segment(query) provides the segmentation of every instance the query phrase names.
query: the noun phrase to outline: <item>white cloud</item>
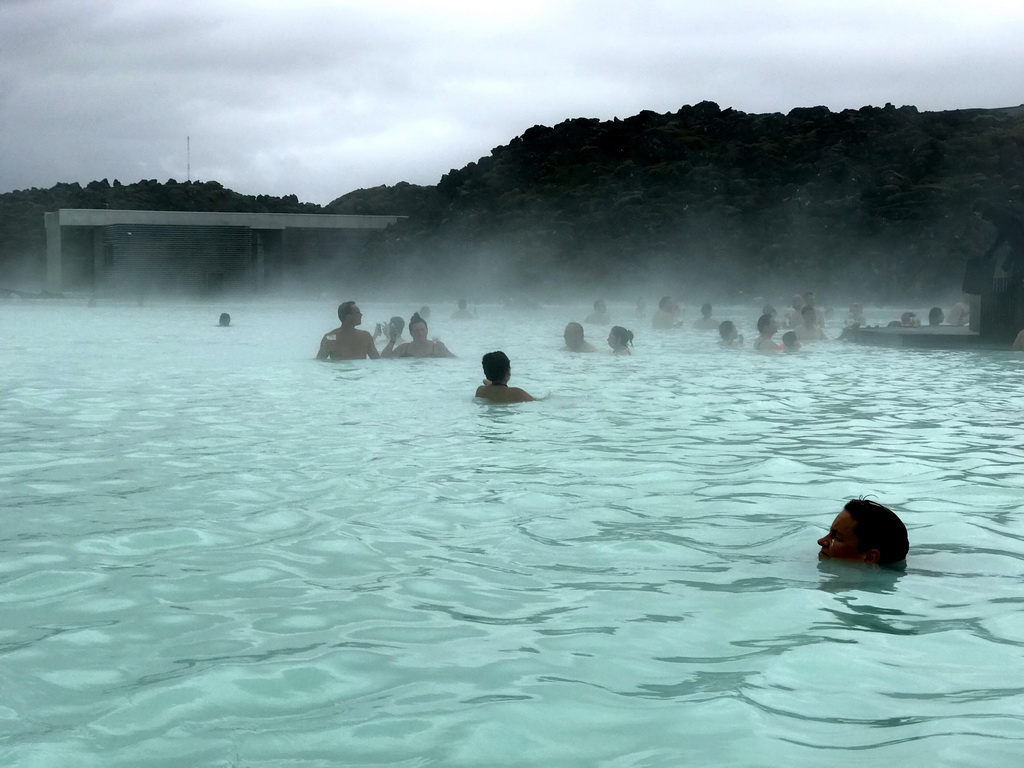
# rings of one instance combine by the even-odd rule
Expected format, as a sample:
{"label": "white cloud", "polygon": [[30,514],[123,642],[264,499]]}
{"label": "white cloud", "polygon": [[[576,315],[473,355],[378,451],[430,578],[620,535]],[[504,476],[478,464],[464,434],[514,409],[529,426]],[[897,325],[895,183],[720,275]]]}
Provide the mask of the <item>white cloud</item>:
{"label": "white cloud", "polygon": [[185,137],[192,136],[192,176],[216,180],[243,193],[294,194],[322,204],[354,188],[402,181],[429,184],[539,123],[552,124],[573,117],[625,117],[646,108],[664,112],[706,99],[753,113],[822,104],[837,109],[889,102],[931,109],[1007,106],[1023,101],[1018,85],[1024,78],[1024,5],[1006,2],[890,2],[826,3],[792,0],[769,3],[742,0],[708,3],[521,0],[517,3],[438,0],[431,2],[259,2],[232,0],[172,4],[161,0],[5,0],[0,8],[0,128],[8,143],[7,160],[0,169],[0,191],[76,180],[186,177]]}

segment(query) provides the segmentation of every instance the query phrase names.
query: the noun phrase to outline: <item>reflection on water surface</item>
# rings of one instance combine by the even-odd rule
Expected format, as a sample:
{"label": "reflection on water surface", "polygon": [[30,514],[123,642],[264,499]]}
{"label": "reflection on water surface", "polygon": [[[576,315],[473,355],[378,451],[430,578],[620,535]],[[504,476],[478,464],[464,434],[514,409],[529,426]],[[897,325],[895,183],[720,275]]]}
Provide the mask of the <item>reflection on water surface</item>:
{"label": "reflection on water surface", "polygon": [[[1020,358],[1009,354],[875,350],[826,340],[796,358],[718,349],[713,332],[653,332],[625,306],[611,308],[613,321],[635,330],[634,355],[614,358],[602,344],[608,328],[586,328],[599,353],[576,356],[560,352],[564,323],[581,318],[587,305],[513,314],[482,306],[480,321],[455,324],[440,311],[430,327],[459,358],[323,364],[311,359],[335,312],[329,305],[231,306],[232,326],[215,327],[221,307],[176,305],[53,308],[27,303],[2,305],[0,402],[3,691],[0,751],[5,765],[150,765],[633,765],[818,763],[931,758],[936,765],[1009,764],[1022,750],[1021,596]],[[909,525],[912,549],[905,571],[872,571],[816,562],[817,540],[844,500],[864,493],[892,505]],[[482,352],[503,348],[513,361],[513,383],[546,400],[517,407],[474,403]],[[363,303],[366,325],[414,308]],[[725,311],[749,337],[755,312]]]}

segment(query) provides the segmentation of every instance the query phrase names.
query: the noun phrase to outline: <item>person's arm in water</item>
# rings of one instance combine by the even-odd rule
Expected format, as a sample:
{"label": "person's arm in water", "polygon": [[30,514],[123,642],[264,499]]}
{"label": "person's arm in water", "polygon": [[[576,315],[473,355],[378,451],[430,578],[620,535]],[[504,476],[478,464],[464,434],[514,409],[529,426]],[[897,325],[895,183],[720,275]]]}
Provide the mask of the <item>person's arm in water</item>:
{"label": "person's arm in water", "polygon": [[381,358],[391,358],[396,356],[395,343],[397,339],[397,333],[389,326],[389,339],[387,345],[381,350],[380,355]]}
{"label": "person's arm in water", "polygon": [[377,350],[371,334],[364,331],[367,343],[366,354],[370,359],[379,359],[380,355]]}

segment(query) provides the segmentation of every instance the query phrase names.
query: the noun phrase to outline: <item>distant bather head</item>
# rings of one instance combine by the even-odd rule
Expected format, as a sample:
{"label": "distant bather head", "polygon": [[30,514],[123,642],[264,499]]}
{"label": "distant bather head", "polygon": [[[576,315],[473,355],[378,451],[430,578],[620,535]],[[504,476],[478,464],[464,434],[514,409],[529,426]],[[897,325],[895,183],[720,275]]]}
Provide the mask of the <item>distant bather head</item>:
{"label": "distant bather head", "polygon": [[944,321],[944,311],[939,307],[933,307],[929,312],[928,319],[929,325],[941,325]]}
{"label": "distant bather head", "polygon": [[465,299],[459,299],[458,302],[458,308],[461,312],[462,311],[466,310],[467,306],[467,300]]}
{"label": "distant bather head", "polygon": [[766,334],[774,331],[774,318],[770,315],[764,314],[757,320],[757,329],[760,334]]}
{"label": "distant bather head", "polygon": [[663,296],[659,302],[659,309],[667,312],[671,311],[672,307],[673,301],[670,296]]}
{"label": "distant bather head", "polygon": [[702,317],[706,318],[710,318],[712,313],[712,305],[709,303],[704,303],[701,307],[701,313]]}
{"label": "distant bather head", "polygon": [[482,365],[484,374],[486,379],[493,383],[503,383],[510,372],[510,360],[504,352],[500,351],[494,351],[485,354],[482,358]]}
{"label": "distant bather head", "polygon": [[229,313],[222,313],[219,318],[219,325],[222,327],[226,327],[230,325],[231,319]]}
{"label": "distant bather head", "polygon": [[738,332],[733,321],[725,320],[719,324],[719,330],[720,336],[723,341],[729,342],[738,337]]}
{"label": "distant bather head", "polygon": [[390,318],[389,323],[396,336],[400,336],[405,327],[405,320],[397,315]]}

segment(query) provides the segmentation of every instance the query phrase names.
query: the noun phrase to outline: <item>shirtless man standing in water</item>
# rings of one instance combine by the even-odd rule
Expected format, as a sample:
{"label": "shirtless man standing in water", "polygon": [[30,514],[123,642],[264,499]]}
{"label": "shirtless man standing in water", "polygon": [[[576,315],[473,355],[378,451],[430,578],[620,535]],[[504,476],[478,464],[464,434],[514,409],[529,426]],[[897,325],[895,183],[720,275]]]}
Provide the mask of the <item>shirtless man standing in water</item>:
{"label": "shirtless man standing in water", "polygon": [[514,387],[508,387],[507,383],[511,375],[511,365],[508,357],[501,350],[485,354],[482,359],[483,370],[487,380],[484,385],[477,388],[475,396],[497,403],[509,403],[530,402],[536,399],[524,390]]}
{"label": "shirtless man standing in water", "polygon": [[356,328],[362,321],[361,311],[354,301],[346,301],[339,306],[338,311],[341,326],[324,335],[316,359],[325,360],[355,360],[369,358],[378,359],[379,355],[370,333]]}

